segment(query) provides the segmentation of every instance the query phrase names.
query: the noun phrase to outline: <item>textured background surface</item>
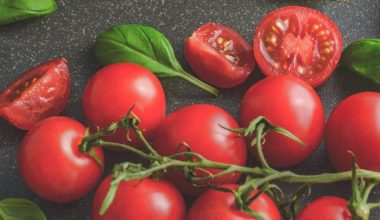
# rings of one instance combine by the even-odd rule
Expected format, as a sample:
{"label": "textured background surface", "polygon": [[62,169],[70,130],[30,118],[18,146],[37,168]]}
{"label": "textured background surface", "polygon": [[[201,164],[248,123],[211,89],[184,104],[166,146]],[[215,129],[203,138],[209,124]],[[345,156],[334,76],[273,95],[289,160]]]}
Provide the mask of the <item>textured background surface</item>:
{"label": "textured background surface", "polygon": [[[262,17],[268,12],[281,6],[293,4],[308,6],[323,11],[334,20],[341,29],[345,45],[354,40],[365,37],[380,37],[380,0],[347,0],[347,2],[322,1],[318,2],[273,0],[238,0],[234,1],[222,0],[209,1],[191,0],[130,0],[126,1],[112,0],[58,0],[58,11],[50,16],[0,27],[0,90],[4,88],[21,73],[43,61],[57,57],[64,57],[68,59],[72,77],[72,91],[69,102],[63,114],[83,122],[81,107],[81,95],[86,83],[99,67],[94,55],[94,42],[98,34],[113,24],[124,23],[138,23],[153,26],[165,34],[172,43],[179,60],[187,68],[183,55],[183,42],[197,27],[209,22],[219,22],[238,30],[250,43],[256,26]],[[54,220],[65,219],[90,219],[92,193],[85,198],[73,203],[62,205],[53,204],[40,199],[27,189],[17,173],[16,153],[21,140],[25,133],[11,126],[0,118],[0,198],[15,197],[23,197],[31,199],[41,206],[49,218]],[[226,109],[236,117],[240,99],[249,86],[262,77],[257,67],[250,78],[242,85],[236,88],[223,91],[223,96],[212,100],[208,95],[185,82],[180,80],[170,79],[163,82],[168,102],[168,113],[182,106],[194,103],[213,103]],[[326,114],[329,114],[338,102],[351,94],[362,91],[380,91],[380,87],[343,69],[338,69],[328,81],[316,90],[322,99]],[[323,143],[316,153],[302,164],[291,169],[303,173],[318,173],[324,171],[332,171]],[[325,194],[333,194],[347,197],[350,192],[348,183],[335,184],[315,187],[310,199]],[[108,153],[108,162],[121,159],[121,157]],[[371,200],[380,200],[380,189],[372,194]],[[380,211],[374,213],[371,219],[380,219]],[[287,186],[286,191],[290,192],[295,186]]]}

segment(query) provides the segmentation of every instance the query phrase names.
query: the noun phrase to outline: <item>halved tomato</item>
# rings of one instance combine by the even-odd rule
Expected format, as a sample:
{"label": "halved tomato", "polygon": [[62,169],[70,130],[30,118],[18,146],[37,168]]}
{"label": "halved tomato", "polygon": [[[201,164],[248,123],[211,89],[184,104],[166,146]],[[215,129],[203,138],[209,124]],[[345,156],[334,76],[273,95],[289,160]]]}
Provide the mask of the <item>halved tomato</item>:
{"label": "halved tomato", "polygon": [[0,114],[13,125],[21,129],[27,130],[29,129],[38,122],[49,117],[57,115],[63,110],[68,100],[70,89],[70,76],[67,64],[67,60],[63,58],[53,60],[43,63],[25,73],[9,85],[0,95]]}
{"label": "halved tomato", "polygon": [[342,51],[342,37],[339,29],[331,19],[321,12],[308,8],[296,6],[288,6],[273,11],[264,17],[258,26],[254,38],[253,49],[256,60],[261,70],[265,75],[270,76],[284,74],[292,75],[304,80],[314,87],[321,85],[330,76],[337,65]]}
{"label": "halved tomato", "polygon": [[250,46],[244,38],[238,33],[232,29],[223,25],[215,23],[209,23],[202,26],[193,33],[191,37],[188,38],[185,44],[185,56],[193,71],[203,80],[215,86],[223,88],[227,88],[235,86],[243,82],[252,71],[255,65],[253,54]]}

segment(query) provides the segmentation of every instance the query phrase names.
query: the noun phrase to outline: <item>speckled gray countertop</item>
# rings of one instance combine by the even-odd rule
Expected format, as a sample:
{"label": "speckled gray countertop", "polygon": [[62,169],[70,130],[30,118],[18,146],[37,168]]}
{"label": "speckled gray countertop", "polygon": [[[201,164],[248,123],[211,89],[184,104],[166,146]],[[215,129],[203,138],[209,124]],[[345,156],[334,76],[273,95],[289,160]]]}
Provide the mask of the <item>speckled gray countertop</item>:
{"label": "speckled gray countertop", "polygon": [[[57,57],[64,57],[68,59],[72,78],[72,91],[69,102],[63,114],[83,122],[81,107],[81,95],[87,81],[100,67],[95,58],[94,51],[94,42],[98,34],[112,25],[122,23],[137,23],[153,26],[165,34],[172,43],[179,60],[187,68],[182,49],[184,41],[197,27],[209,22],[219,22],[238,30],[250,43],[256,26],[262,17],[268,12],[281,6],[294,4],[308,6],[322,11],[332,18],[341,29],[345,45],[358,38],[380,37],[380,0],[347,0],[343,2],[325,1],[245,0],[216,0],[212,1],[190,0],[130,0],[126,1],[112,0],[58,0],[58,11],[49,16],[0,27],[0,89],[2,89],[24,71],[41,62]],[[15,197],[23,197],[31,199],[41,206],[50,220],[82,220],[89,219],[93,192],[79,201],[63,205],[53,204],[36,197],[22,182],[18,173],[16,161],[16,152],[25,133],[11,126],[0,118],[0,198]],[[212,103],[223,107],[236,116],[240,99],[247,88],[262,77],[257,67],[250,78],[242,85],[233,89],[223,90],[223,96],[212,100],[208,95],[183,81],[175,79],[163,81],[168,103],[168,113],[182,106],[194,103]],[[316,90],[322,98],[327,116],[339,101],[351,94],[361,91],[380,91],[380,87],[343,69],[338,69],[328,81]],[[312,157],[292,169],[301,173],[318,173],[324,171],[333,171],[327,157],[323,144]],[[326,194],[339,195],[347,198],[350,192],[349,183],[340,183],[314,187],[310,199]],[[107,155],[108,162],[123,160],[122,156],[109,153]],[[372,194],[371,199],[380,201],[380,189]],[[375,211],[371,219],[380,219],[380,211]],[[285,190],[290,191],[296,186],[286,186]]]}

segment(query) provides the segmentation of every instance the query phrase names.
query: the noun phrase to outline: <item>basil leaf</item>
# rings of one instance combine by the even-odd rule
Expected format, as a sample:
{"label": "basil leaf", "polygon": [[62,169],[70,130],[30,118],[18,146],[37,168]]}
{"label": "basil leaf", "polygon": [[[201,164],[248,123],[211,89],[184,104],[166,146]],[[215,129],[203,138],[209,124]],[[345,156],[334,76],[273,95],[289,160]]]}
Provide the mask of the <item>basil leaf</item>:
{"label": "basil leaf", "polygon": [[129,62],[138,64],[144,66],[154,73],[160,78],[180,77],[209,92],[217,96],[219,92],[217,89],[201,81],[183,70],[183,69],[175,56],[172,46],[166,37],[160,32],[153,28],[136,24],[124,24],[114,26],[100,34],[96,41],[95,46],[96,57],[100,64],[104,66],[110,64],[120,62]]}
{"label": "basil leaf", "polygon": [[380,39],[363,39],[354,42],[349,45],[344,51],[342,55],[342,61],[341,59],[343,65],[348,68],[352,71],[358,74],[368,78],[374,81],[380,85]]}
{"label": "basil leaf", "polygon": [[37,205],[30,201],[25,199],[17,198],[9,198],[1,201],[0,202],[0,220],[45,220],[47,219],[44,213],[43,212]]}
{"label": "basil leaf", "polygon": [[37,17],[49,14],[55,11],[57,7],[54,0],[0,0],[0,25],[11,23],[29,18],[33,17]]}

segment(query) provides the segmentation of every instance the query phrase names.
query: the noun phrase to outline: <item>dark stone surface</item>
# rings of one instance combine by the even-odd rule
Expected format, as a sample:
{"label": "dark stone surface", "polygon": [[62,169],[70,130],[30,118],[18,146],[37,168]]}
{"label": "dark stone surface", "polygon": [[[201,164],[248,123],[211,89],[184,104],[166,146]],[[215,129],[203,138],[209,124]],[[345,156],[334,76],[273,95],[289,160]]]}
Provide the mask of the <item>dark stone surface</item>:
{"label": "dark stone surface", "polygon": [[[2,89],[24,71],[41,62],[57,57],[66,57],[69,61],[72,78],[72,91],[69,102],[63,114],[83,122],[81,110],[81,95],[87,81],[100,67],[95,58],[93,50],[95,38],[101,32],[112,25],[122,23],[138,23],[152,26],[163,32],[170,40],[180,61],[187,68],[183,55],[183,42],[197,27],[209,22],[217,22],[225,24],[235,29],[251,42],[256,25],[267,12],[285,5],[304,5],[323,11],[334,20],[341,29],[345,45],[358,38],[380,37],[380,0],[348,0],[341,2],[329,1],[241,0],[234,1],[224,0],[211,1],[191,0],[131,0],[127,1],[109,0],[74,0],[68,1],[58,0],[58,11],[52,15],[0,27],[0,89]],[[23,197],[31,199],[40,205],[50,219],[59,220],[78,219],[90,219],[92,192],[85,198],[73,203],[62,205],[53,204],[36,197],[21,180],[17,170],[16,153],[22,138],[25,133],[11,126],[1,118],[0,123],[0,198],[15,197]],[[262,77],[257,67],[250,78],[241,86],[223,91],[223,96],[215,99],[185,82],[177,79],[170,79],[163,82],[168,102],[168,113],[182,106],[194,103],[212,103],[223,107],[236,116],[240,99],[249,86]],[[380,91],[380,87],[343,69],[338,69],[328,81],[316,90],[322,98],[326,113],[329,114],[339,101],[351,94],[362,91]],[[312,157],[292,169],[301,173],[316,173],[333,171],[326,155],[325,148],[323,144]],[[340,183],[315,187],[310,199],[326,194],[331,194],[348,197],[350,192],[349,183]],[[123,157],[108,153],[109,161],[121,160]],[[380,190],[376,190],[371,196],[371,200],[380,200]],[[380,211],[375,211],[371,219],[380,219]],[[286,186],[285,191],[290,192],[295,186]]]}

